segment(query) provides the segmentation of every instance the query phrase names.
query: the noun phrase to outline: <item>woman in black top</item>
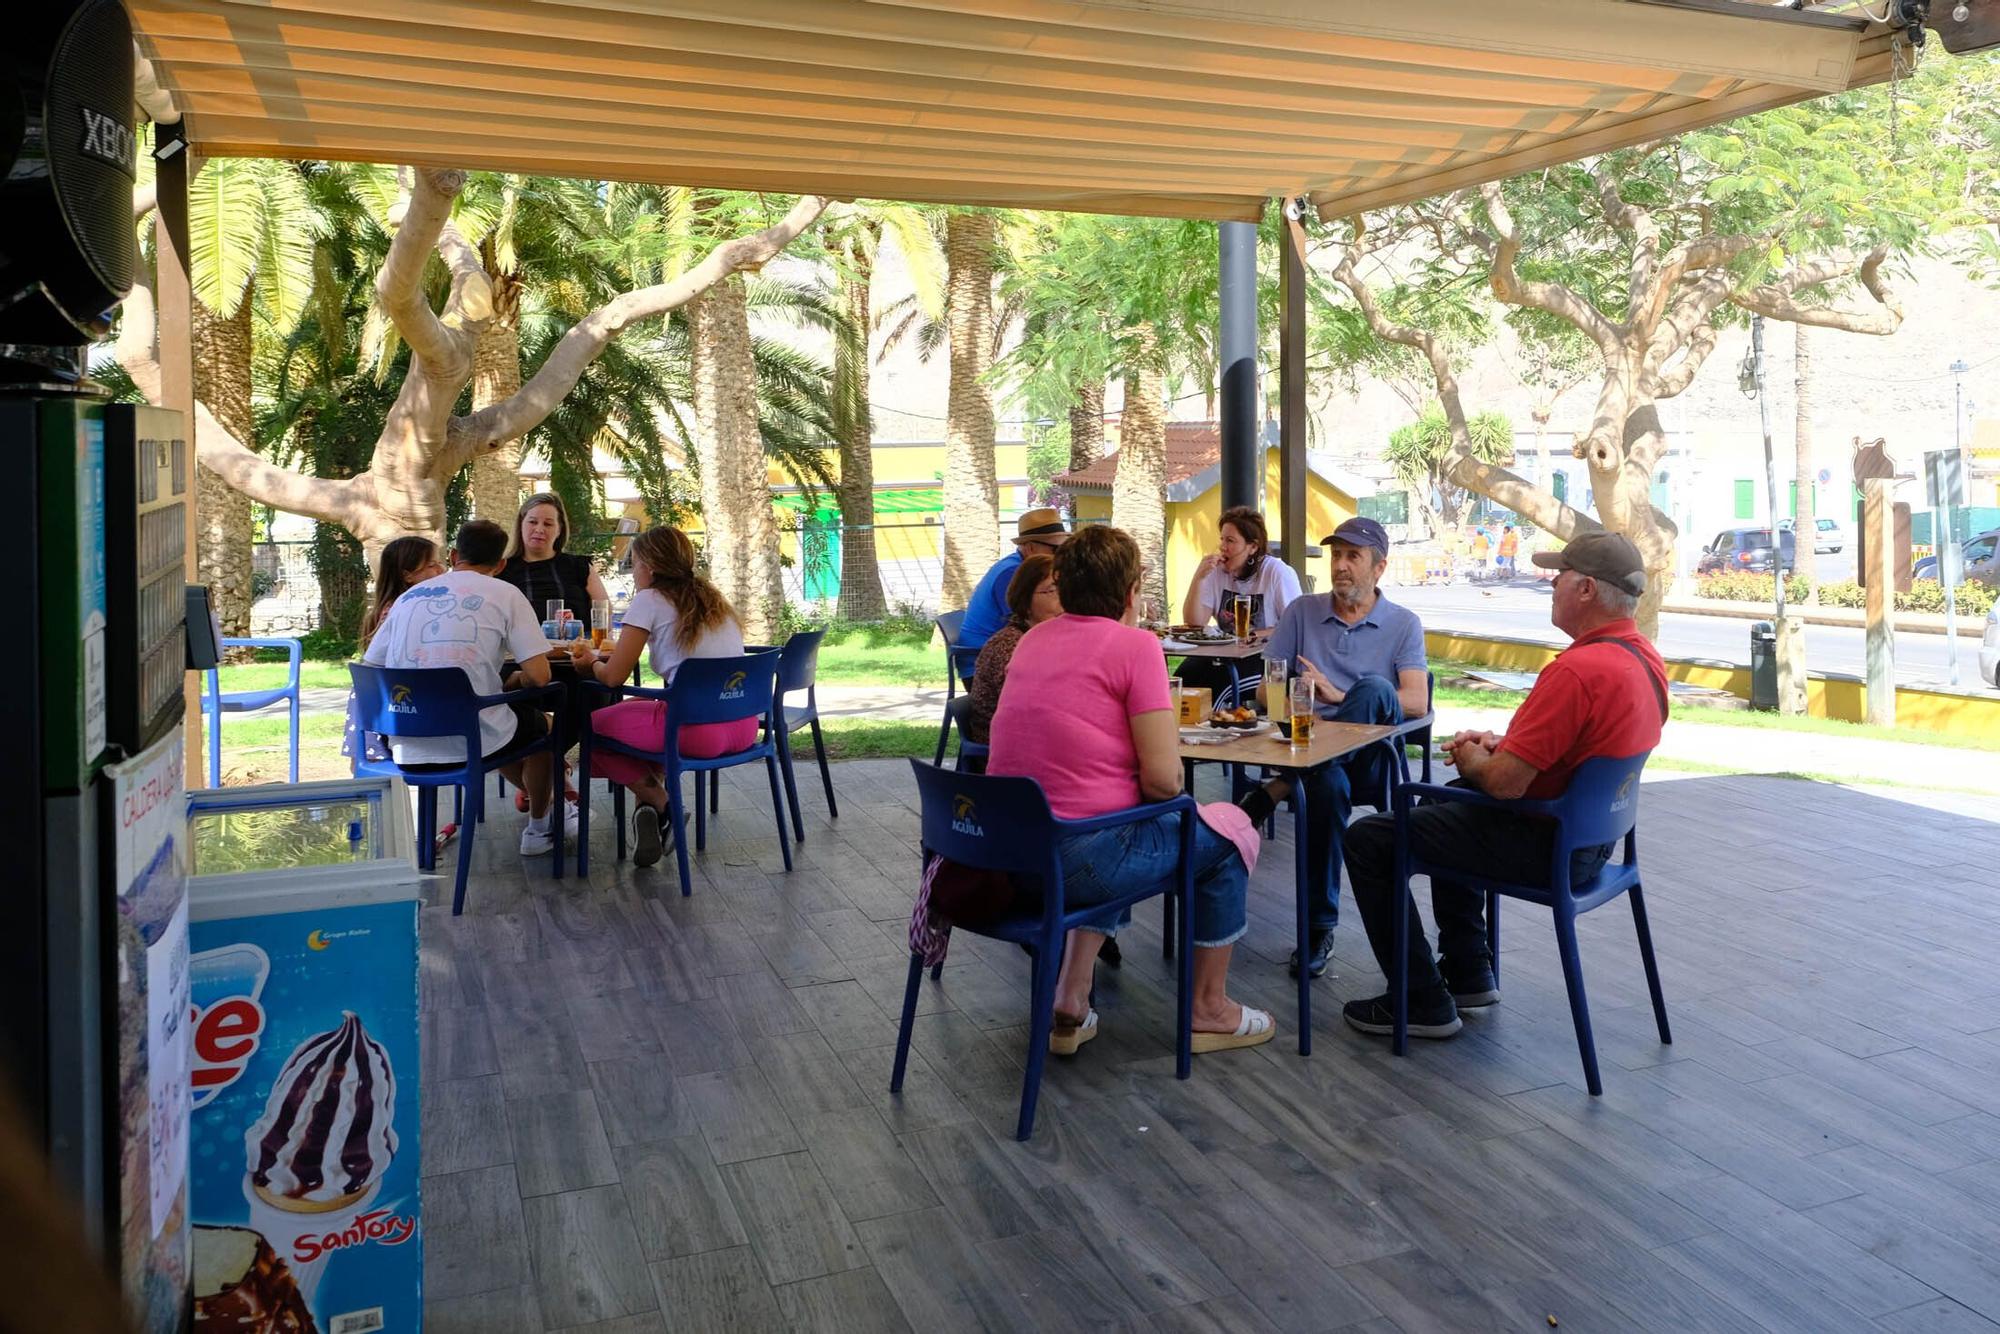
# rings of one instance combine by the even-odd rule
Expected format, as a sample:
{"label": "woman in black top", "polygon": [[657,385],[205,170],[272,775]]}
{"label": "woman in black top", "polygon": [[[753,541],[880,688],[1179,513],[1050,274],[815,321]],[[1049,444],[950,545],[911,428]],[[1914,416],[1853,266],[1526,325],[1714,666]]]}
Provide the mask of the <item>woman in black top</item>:
{"label": "woman in black top", "polygon": [[561,598],[568,609],[587,630],[593,601],[608,601],[608,594],[599,575],[585,556],[564,553],[570,523],[561,497],[546,492],[530,495],[521,506],[505,564],[497,577],[521,590],[535,613],[542,616],[549,599]]}

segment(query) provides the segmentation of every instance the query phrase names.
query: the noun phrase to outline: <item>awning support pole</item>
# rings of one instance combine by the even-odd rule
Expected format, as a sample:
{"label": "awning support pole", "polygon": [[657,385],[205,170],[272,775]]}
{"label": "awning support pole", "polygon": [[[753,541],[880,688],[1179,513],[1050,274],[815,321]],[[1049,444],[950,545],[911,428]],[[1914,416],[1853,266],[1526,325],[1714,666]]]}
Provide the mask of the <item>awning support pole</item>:
{"label": "awning support pole", "polygon": [[1318,535],[1307,533],[1307,505],[1306,312],[1305,237],[1298,218],[1307,201],[1287,199],[1282,204],[1280,287],[1281,306],[1278,368],[1280,409],[1280,522],[1286,562],[1296,571],[1307,591],[1314,587],[1308,557],[1314,550]]}

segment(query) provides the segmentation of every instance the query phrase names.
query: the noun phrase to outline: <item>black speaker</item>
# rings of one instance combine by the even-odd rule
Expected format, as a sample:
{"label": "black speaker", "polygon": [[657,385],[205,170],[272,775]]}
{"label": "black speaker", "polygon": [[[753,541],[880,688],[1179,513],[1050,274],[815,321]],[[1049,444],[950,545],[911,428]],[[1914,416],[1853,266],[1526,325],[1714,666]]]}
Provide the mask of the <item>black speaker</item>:
{"label": "black speaker", "polygon": [[0,262],[0,344],[71,348],[109,333],[113,312],[131,286],[136,244],[130,197],[135,180],[134,51],[131,23],[119,0],[57,0],[15,10],[13,34],[0,58]]}

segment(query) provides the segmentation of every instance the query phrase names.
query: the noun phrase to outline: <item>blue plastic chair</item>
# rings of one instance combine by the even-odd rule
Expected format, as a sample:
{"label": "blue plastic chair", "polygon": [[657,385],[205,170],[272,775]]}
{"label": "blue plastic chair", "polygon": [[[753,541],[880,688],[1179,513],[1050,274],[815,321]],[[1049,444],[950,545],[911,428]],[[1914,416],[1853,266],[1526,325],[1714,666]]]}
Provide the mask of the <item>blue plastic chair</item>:
{"label": "blue plastic chair", "polygon": [[[688,773],[698,776],[693,802],[697,851],[705,850],[706,814],[700,781],[705,777],[719,778],[719,770],[764,760],[767,769],[778,835],[786,871],[793,867],[780,779],[776,684],[781,650],[769,648],[737,657],[688,659],[680,664],[666,690],[583,682],[581,688],[602,693],[612,701],[641,697],[666,703],[666,727],[661,750],[652,751],[631,747],[585,728],[580,741],[580,785],[587,795],[581,806],[577,853],[579,874],[587,874],[590,807],[587,790],[593,753],[608,752],[643,760],[663,770],[670,801],[669,820],[683,896],[691,896],[692,884],[686,837],[687,809],[680,780]],[[760,739],[743,750],[712,758],[684,757],[680,752],[680,732],[686,726],[737,721],[755,717],[765,723]],[[618,860],[626,856],[624,786],[612,783]]]}
{"label": "blue plastic chair", "polygon": [[978,650],[959,650],[957,642],[965,615],[963,610],[942,613],[934,622],[943,640],[947,662],[947,691],[946,704],[933,763],[942,766],[953,723],[951,704],[957,696],[961,673],[969,680]]}
{"label": "blue plastic chair", "polygon": [[[1054,993],[1066,932],[1110,910],[1125,907],[1163,892],[1149,886],[1085,908],[1065,909],[1058,840],[1064,836],[1135,823],[1175,811],[1181,815],[1179,875],[1168,891],[1177,900],[1180,932],[1186,939],[1191,928],[1195,802],[1186,795],[1085,820],[1062,820],[1053,816],[1040,785],[1030,778],[957,773],[910,759],[921,797],[922,850],[967,867],[1035,878],[1043,888],[1040,912],[1008,915],[989,925],[953,929],[1024,945],[1032,958],[1029,1046],[1016,1139],[1026,1141],[1031,1135],[1053,1017]],[[924,964],[922,955],[911,953],[890,1092],[902,1089]],[[1191,1071],[1192,951],[1183,951],[1178,967],[1176,1078],[1187,1079]]]}
{"label": "blue plastic chair", "polygon": [[222,693],[217,668],[205,671],[200,704],[208,725],[208,785],[213,788],[221,787],[221,714],[257,711],[283,701],[289,703],[289,782],[299,782],[300,674],[301,641],[288,638],[223,638],[219,645],[225,650],[236,648],[281,649],[287,652],[288,676],[283,686],[265,690]]}
{"label": "blue plastic chair", "polygon": [[[959,729],[959,748],[955,764],[960,770],[965,769],[968,760],[980,760],[981,766],[990,749],[986,744],[970,741],[964,734],[963,723],[972,703],[969,693],[955,695],[949,691],[941,723],[940,733],[933,764],[942,767],[953,727]],[[977,649],[964,649],[953,647],[948,656],[952,680],[957,680],[961,671],[969,678],[979,653]]]}
{"label": "blue plastic chair", "polygon": [[[816,696],[816,658],[824,637],[825,630],[795,632],[783,647],[779,658],[777,684],[777,713],[783,724],[778,733],[780,765],[795,838],[802,843],[805,835],[798,798],[790,737],[801,727],[809,727],[831,819],[839,816],[819,719]],[[719,780],[710,781],[710,808],[713,812],[718,805]],[[786,702],[791,694],[802,691],[806,702],[798,707]]]}
{"label": "blue plastic chair", "polygon": [[[436,793],[443,786],[458,788],[463,804],[458,831],[459,845],[452,915],[462,914],[475,832],[484,819],[484,776],[502,766],[544,750],[552,754],[551,826],[555,837],[553,876],[562,878],[564,856],[560,758],[568,747],[562,735],[561,686],[554,684],[488,696],[473,695],[467,675],[459,668],[399,669],[350,664],[357,730],[394,738],[462,738],[468,759],[461,766],[433,771],[409,771],[389,760],[371,761],[357,755],[352,770],[358,776],[398,777],[419,792],[417,846],[420,870],[435,870],[437,823]],[[534,700],[557,717],[553,729],[538,741],[482,757],[481,709]]]}
{"label": "blue plastic chair", "polygon": [[[1424,784],[1401,784],[1395,798],[1396,840],[1394,882],[1407,897],[1410,875],[1441,875],[1486,892],[1488,946],[1496,980],[1500,962],[1498,912],[1500,896],[1513,897],[1550,907],[1588,1089],[1594,1097],[1602,1092],[1577,943],[1575,918],[1623,894],[1628,894],[1661,1043],[1672,1042],[1641,886],[1636,847],[1636,824],[1641,774],[1650,752],[1627,758],[1596,758],[1579,765],[1563,795],[1555,799],[1502,801],[1469,788]],[[1517,885],[1430,862],[1409,851],[1408,814],[1416,800],[1479,803],[1523,817],[1555,821],[1550,871],[1545,885]],[[1394,916],[1392,999],[1395,1054],[1407,1054],[1407,914],[1399,900]],[[1587,882],[1571,884],[1570,857],[1576,852],[1623,840],[1623,861],[1607,861]]]}

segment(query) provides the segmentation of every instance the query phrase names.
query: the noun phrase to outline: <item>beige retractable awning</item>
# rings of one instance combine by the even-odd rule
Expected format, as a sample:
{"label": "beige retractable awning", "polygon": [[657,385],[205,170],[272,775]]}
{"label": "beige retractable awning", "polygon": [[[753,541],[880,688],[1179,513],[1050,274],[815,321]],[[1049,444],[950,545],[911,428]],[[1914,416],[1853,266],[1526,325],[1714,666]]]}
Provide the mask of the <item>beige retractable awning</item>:
{"label": "beige retractable awning", "polygon": [[1862,21],[1721,0],[1408,0],[1400,6],[1349,0],[390,0],[127,0],[141,42],[201,154],[400,162],[717,187],[1118,213],[1252,219],[1271,195],[1309,195],[1327,217],[1400,202],[1889,77],[1889,34]]}

